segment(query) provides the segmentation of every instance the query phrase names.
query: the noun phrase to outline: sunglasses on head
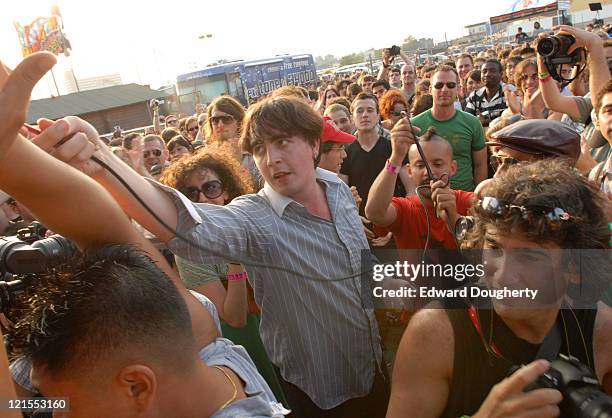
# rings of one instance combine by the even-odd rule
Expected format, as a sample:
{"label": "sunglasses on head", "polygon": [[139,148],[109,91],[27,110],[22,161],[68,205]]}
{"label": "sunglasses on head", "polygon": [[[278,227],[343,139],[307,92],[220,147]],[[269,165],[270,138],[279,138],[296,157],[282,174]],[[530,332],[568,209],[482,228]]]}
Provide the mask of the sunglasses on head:
{"label": "sunglasses on head", "polygon": [[178,121],[175,119],[169,119],[171,120],[166,120],[166,124],[176,124]]}
{"label": "sunglasses on head", "polygon": [[218,124],[219,122],[223,122],[223,124],[227,124],[231,123],[234,119],[234,116],[225,115],[223,116],[212,116],[208,119],[210,120],[212,124]]}
{"label": "sunglasses on head", "polygon": [[452,89],[456,88],[457,84],[456,82],[445,82],[447,83],[442,82],[438,82],[433,85],[433,87],[436,89],[441,89],[446,85],[447,88]]}
{"label": "sunglasses on head", "polygon": [[219,197],[223,194],[223,185],[221,181],[217,180],[214,180],[203,183],[200,188],[194,187],[189,187],[185,189],[185,195],[193,202],[198,202],[200,193],[204,194],[205,197],[209,199],[215,199]]}
{"label": "sunglasses on head", "polygon": [[509,213],[513,212],[519,215],[522,219],[530,224],[542,220],[546,220],[549,226],[555,228],[559,227],[562,221],[567,221],[571,219],[571,215],[561,208],[542,205],[514,205],[509,202],[492,197],[485,197],[477,204],[487,213],[495,217],[503,216]]}
{"label": "sunglasses on head", "polygon": [[520,161],[512,157],[507,156],[495,155],[491,155],[490,160],[491,165],[494,170],[497,171],[500,166],[505,164],[505,165],[509,166],[510,165],[514,165],[520,163]]}
{"label": "sunglasses on head", "polygon": [[154,150],[145,150],[143,153],[144,158],[150,158],[148,157],[152,154],[156,157],[160,157],[162,154],[162,150],[156,149],[152,149]]}

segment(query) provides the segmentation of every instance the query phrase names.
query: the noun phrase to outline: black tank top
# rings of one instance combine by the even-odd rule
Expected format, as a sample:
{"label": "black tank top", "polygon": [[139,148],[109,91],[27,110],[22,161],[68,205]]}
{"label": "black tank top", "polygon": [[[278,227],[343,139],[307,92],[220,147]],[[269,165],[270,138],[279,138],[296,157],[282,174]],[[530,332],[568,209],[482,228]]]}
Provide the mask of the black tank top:
{"label": "black tank top", "polygon": [[[452,326],[454,334],[454,364],[447,405],[442,417],[449,418],[457,418],[463,415],[472,415],[476,413],[494,385],[503,380],[509,373],[513,366],[527,364],[535,360],[540,345],[532,344],[515,336],[502,319],[491,309],[477,310],[484,339],[489,342],[491,314],[494,315],[492,340],[503,356],[499,358],[493,354],[489,354],[467,310],[446,310]],[[561,354],[572,355],[594,370],[593,351],[593,332],[597,310],[574,310],[575,317],[569,309],[562,309],[557,320],[563,315],[569,340],[562,334]],[[579,327],[584,337],[583,341]]]}

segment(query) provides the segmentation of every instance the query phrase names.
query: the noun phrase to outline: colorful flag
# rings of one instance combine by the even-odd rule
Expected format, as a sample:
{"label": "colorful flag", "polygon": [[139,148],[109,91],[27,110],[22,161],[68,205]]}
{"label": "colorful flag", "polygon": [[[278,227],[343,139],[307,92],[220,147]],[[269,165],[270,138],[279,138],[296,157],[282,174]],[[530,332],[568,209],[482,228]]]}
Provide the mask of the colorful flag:
{"label": "colorful flag", "polygon": [[69,57],[70,44],[63,31],[63,27],[62,18],[58,8],[54,6],[51,11],[51,15],[47,17],[39,17],[27,25],[23,26],[16,22],[14,24],[17,31],[22,50],[23,57],[39,51],[48,51],[58,55],[62,53]]}

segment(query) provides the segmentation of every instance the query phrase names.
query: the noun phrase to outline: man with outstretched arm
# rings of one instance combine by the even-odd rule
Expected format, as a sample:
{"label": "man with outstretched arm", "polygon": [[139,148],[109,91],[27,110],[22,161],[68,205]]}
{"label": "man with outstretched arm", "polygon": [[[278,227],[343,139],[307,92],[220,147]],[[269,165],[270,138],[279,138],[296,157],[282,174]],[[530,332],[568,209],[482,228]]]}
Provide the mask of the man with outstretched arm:
{"label": "man with outstretched arm", "polygon": [[[249,110],[243,126],[242,149],[252,154],[267,184],[258,194],[244,196],[223,207],[192,203],[176,191],[140,177],[104,147],[91,127],[83,126],[87,136],[76,136],[58,147],[53,155],[82,169],[107,189],[131,217],[168,244],[173,252],[192,261],[209,264],[229,259],[243,264],[252,280],[256,300],[262,311],[261,334],[271,360],[280,368],[285,393],[295,416],[332,416],[375,417],[384,415],[388,396],[388,386],[384,376],[378,330],[372,310],[363,301],[367,296],[360,279],[362,251],[368,254],[369,249],[350,189],[336,175],[316,168],[323,121],[303,100],[293,98],[279,97],[262,101]],[[126,182],[170,228],[163,227],[109,172],[90,159],[93,154]],[[175,235],[176,230],[198,246]],[[95,153],[89,142],[99,147]]]}
{"label": "man with outstretched arm", "polygon": [[[83,153],[95,152],[95,146],[80,129],[93,127],[74,117],[52,123],[41,122],[44,132],[33,139],[34,144],[17,133],[24,122],[30,92],[34,85],[56,61],[51,54],[42,53],[29,56],[10,76],[6,70],[0,77],[0,113],[6,123],[0,134],[0,185],[23,202],[46,225],[75,242],[85,253],[67,256],[70,261],[40,275],[39,279],[54,285],[41,288],[16,326],[16,332],[23,332],[12,345],[22,350],[23,367],[30,367],[29,379],[45,397],[67,397],[72,417],[111,416],[119,418],[133,416],[234,417],[249,412],[249,416],[278,417],[284,413],[243,348],[220,338],[210,301],[188,292],[161,255],[131,224],[126,215],[108,193],[92,180],[42,151],[47,150],[56,156],[69,157],[74,149],[59,149],[58,144],[72,132],[76,141],[84,141]],[[29,170],[20,169],[28,163]]]}

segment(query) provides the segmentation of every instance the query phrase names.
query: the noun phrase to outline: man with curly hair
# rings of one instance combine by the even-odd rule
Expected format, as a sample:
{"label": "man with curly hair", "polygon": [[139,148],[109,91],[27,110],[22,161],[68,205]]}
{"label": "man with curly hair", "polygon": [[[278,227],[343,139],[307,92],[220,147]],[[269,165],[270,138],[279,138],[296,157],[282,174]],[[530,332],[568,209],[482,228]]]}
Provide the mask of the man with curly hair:
{"label": "man with curly hair", "polygon": [[[607,393],[612,394],[612,341],[609,332],[612,326],[612,308],[598,301],[610,278],[610,230],[603,210],[605,198],[591,183],[558,161],[544,160],[528,165],[516,165],[492,181],[484,198],[474,207],[475,225],[469,237],[472,246],[484,249],[483,261],[485,265],[484,288],[494,291],[530,288],[539,291],[535,299],[512,297],[468,301],[467,310],[424,309],[414,316],[406,329],[396,359],[388,417],[402,417],[419,407],[419,417],[456,417],[465,415],[476,417],[528,416],[549,417],[558,416],[562,394],[556,389],[523,390],[550,367],[540,356],[540,347],[551,332],[560,331],[558,353],[574,357],[592,372]],[[528,365],[509,377],[514,365]],[[560,416],[569,416],[563,409]]]}

